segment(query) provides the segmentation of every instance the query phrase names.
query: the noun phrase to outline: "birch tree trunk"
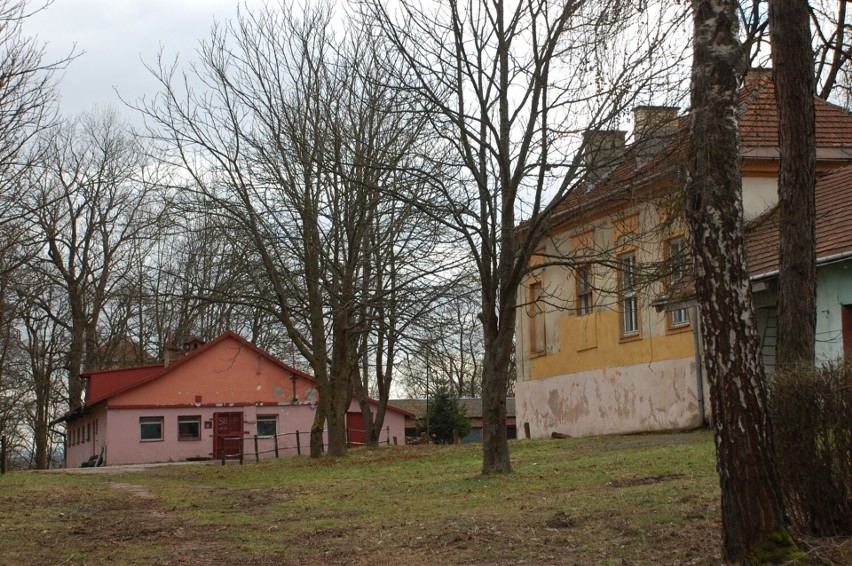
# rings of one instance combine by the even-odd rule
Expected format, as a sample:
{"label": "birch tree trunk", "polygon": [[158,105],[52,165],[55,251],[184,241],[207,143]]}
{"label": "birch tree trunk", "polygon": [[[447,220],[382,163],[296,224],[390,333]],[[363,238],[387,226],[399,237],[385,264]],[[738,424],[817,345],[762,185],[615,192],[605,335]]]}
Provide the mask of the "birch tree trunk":
{"label": "birch tree trunk", "polygon": [[691,99],[692,109],[690,130],[686,210],[695,265],[696,294],[701,308],[701,326],[706,373],[709,382],[717,460],[722,495],[723,557],[727,562],[769,561],[796,549],[785,529],[778,477],[773,458],[772,431],[766,408],[766,388],[745,260],[742,224],[742,204],[737,122],[738,79],[742,74],[745,58],[738,39],[737,2],[717,0],[693,0],[694,40]]}

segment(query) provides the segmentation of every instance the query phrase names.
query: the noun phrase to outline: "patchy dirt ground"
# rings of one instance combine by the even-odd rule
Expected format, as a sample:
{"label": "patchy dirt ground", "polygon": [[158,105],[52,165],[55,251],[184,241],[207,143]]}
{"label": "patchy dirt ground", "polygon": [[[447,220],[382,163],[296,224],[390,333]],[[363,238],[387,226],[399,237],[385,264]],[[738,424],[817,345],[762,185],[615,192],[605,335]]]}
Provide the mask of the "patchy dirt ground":
{"label": "patchy dirt ground", "polygon": [[[0,479],[0,564],[137,564],[141,565],[300,564],[497,564],[718,564],[720,541],[717,477],[714,472],[710,436],[702,433],[524,443],[513,446],[514,475],[487,478],[478,474],[479,454],[475,447],[356,451],[344,460],[312,461],[305,459],[236,466],[196,465],[88,469],[49,474],[11,474]],[[852,565],[852,539],[798,539],[815,564]]]}

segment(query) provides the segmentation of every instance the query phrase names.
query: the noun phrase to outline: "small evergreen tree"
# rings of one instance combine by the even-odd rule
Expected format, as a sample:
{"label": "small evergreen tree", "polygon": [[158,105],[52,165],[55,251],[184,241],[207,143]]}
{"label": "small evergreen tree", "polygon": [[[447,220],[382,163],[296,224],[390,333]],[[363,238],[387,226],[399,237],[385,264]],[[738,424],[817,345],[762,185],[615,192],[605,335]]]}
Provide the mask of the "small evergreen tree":
{"label": "small evergreen tree", "polygon": [[460,439],[470,432],[471,426],[464,407],[459,404],[458,397],[446,387],[440,387],[429,401],[429,413],[430,433],[436,443],[443,444],[449,444],[453,442],[453,433],[456,432]]}

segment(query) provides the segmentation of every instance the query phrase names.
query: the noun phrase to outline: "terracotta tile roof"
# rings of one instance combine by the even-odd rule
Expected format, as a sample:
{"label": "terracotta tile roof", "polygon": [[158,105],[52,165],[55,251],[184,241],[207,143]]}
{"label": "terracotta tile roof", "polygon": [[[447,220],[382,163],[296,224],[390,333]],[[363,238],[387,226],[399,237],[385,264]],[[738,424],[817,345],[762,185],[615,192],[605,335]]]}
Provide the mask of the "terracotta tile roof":
{"label": "terracotta tile roof", "polygon": [[[816,207],[816,215],[817,259],[818,263],[839,254],[852,252],[852,221],[849,214],[852,203],[852,166],[830,172],[818,180],[815,193]],[[746,238],[749,272],[751,277],[772,274],[778,270],[779,230],[779,211],[777,206],[750,222],[746,227]]]}
{"label": "terracotta tile roof", "polygon": [[[637,150],[628,145],[623,161],[613,171],[596,185],[579,187],[568,194],[556,205],[550,227],[555,227],[601,206],[616,206],[633,200],[638,190],[654,182],[668,183],[670,190],[677,190],[680,185],[679,175],[686,158],[689,124],[688,114],[678,118],[677,131],[672,142],[648,161],[637,160]],[[744,159],[778,159],[777,118],[774,86],[769,72],[761,70],[741,89],[739,107],[741,155]],[[852,161],[852,113],[815,97],[817,137],[817,159],[827,161],[837,160]]]}
{"label": "terracotta tile roof", "polygon": [[[778,128],[774,85],[768,73],[764,73],[743,88],[740,94],[740,133],[741,155],[747,157],[770,159],[778,159]],[[827,160],[852,158],[852,116],[847,110],[829,103],[819,98],[815,98],[816,130],[816,140],[819,154],[818,158]]]}

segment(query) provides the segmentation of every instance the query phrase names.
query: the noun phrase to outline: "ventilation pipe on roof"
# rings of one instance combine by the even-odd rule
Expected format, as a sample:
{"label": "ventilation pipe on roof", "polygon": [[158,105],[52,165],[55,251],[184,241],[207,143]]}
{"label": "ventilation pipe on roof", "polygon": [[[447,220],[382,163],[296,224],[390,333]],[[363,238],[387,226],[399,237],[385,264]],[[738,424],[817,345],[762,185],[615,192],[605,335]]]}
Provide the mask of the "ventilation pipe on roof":
{"label": "ventilation pipe on roof", "polygon": [[662,106],[639,106],[633,109],[634,121],[634,147],[636,148],[637,166],[642,165],[673,141],[677,130],[678,107]]}
{"label": "ventilation pipe on roof", "polygon": [[593,182],[606,177],[622,161],[625,151],[626,132],[618,130],[589,130],[583,133],[584,155],[584,164],[587,170],[588,178]]}

